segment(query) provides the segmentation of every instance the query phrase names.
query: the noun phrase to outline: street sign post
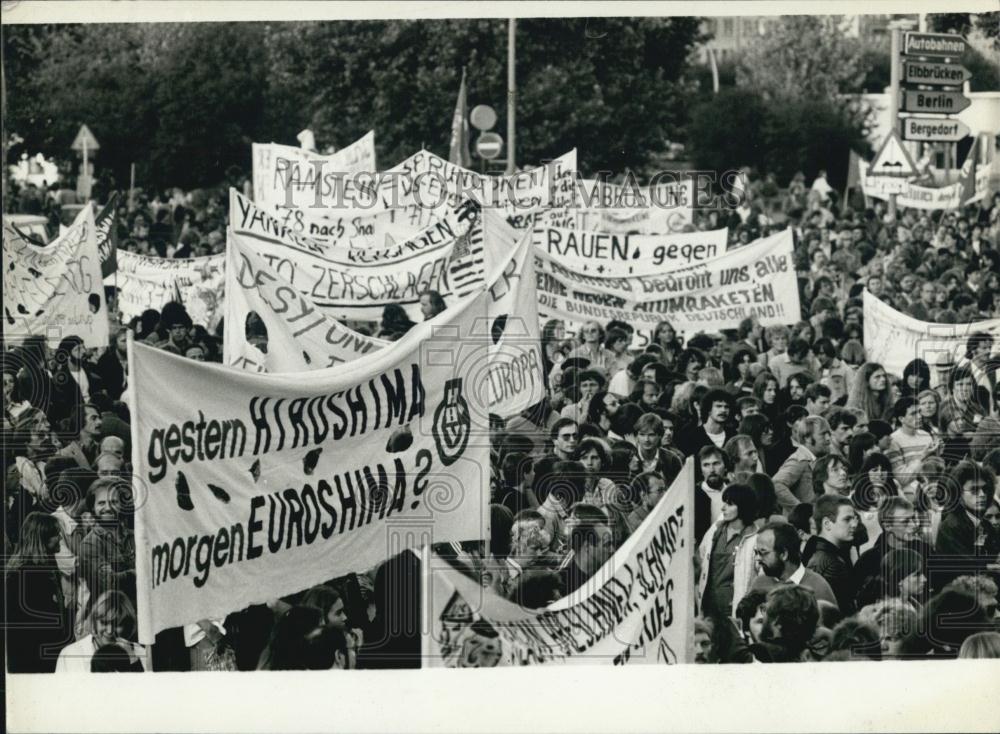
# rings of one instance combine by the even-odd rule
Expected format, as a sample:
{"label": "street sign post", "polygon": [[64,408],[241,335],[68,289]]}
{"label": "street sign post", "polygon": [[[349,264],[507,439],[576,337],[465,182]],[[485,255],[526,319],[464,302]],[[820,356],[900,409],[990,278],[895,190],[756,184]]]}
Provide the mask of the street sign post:
{"label": "street sign post", "polygon": [[86,124],[82,124],[70,148],[82,154],[82,162],[77,181],[77,195],[84,200],[90,199],[93,183],[93,170],[88,160],[90,153],[95,153],[100,147],[98,142]]}
{"label": "street sign post", "polygon": [[970,134],[970,128],[959,120],[951,118],[930,118],[908,117],[903,119],[903,139],[910,141],[937,142],[957,142]]}
{"label": "street sign post", "polygon": [[966,81],[971,79],[971,72],[963,66],[954,64],[920,61],[907,59],[903,65],[903,78],[904,82],[926,85],[941,85],[960,86]]}
{"label": "street sign post", "polygon": [[482,158],[486,160],[492,160],[498,157],[503,147],[503,139],[499,134],[492,132],[483,132],[477,139],[475,145],[477,154]]}
{"label": "street sign post", "polygon": [[904,147],[899,137],[895,131],[891,131],[881,145],[868,170],[868,177],[881,177],[904,178],[917,176],[917,169],[911,157]]}
{"label": "street sign post", "polygon": [[486,131],[491,130],[496,123],[497,117],[495,110],[491,107],[487,105],[478,105],[472,109],[470,116],[470,121],[472,125],[481,131]]}
{"label": "street sign post", "polygon": [[962,111],[971,105],[971,101],[960,92],[926,91],[906,89],[903,93],[902,110],[906,112],[944,114],[954,114]]}
{"label": "street sign post", "polygon": [[968,49],[968,45],[961,35],[952,34],[905,32],[903,54],[910,56],[917,56],[939,58],[961,58]]}

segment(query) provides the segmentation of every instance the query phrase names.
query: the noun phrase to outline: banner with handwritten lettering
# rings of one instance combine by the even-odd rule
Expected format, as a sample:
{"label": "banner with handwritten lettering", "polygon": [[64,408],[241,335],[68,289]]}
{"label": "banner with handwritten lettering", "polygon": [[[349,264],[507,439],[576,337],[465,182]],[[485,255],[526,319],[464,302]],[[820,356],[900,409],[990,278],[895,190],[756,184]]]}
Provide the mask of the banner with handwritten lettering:
{"label": "banner with handwritten lettering", "polygon": [[496,237],[507,243],[507,255],[513,250],[520,236],[497,212],[485,209],[468,199],[407,240],[385,248],[362,249],[328,245],[314,239],[297,236],[272,216],[232,191],[230,239],[240,239],[266,260],[273,268],[319,308],[335,319],[378,321],[382,316],[384,307],[393,304],[401,306],[413,321],[420,320],[419,297],[423,290],[437,290],[450,302],[482,287],[486,281],[483,247],[483,228],[488,225]]}
{"label": "banner with handwritten lettering", "polygon": [[119,310],[125,320],[141,315],[147,309],[160,310],[167,302],[178,301],[184,304],[193,322],[214,330],[223,311],[225,254],[194,258],[164,258],[143,256],[120,249],[117,253],[117,272],[104,278],[104,286],[117,286],[117,302]]}
{"label": "banner with handwritten lettering", "polygon": [[660,235],[623,234],[558,227],[544,227],[536,225],[533,230],[533,242],[541,251],[545,252],[565,267],[584,273],[606,276],[656,275],[662,272],[711,260],[726,252],[728,232],[726,228],[711,231]]}
{"label": "banner with handwritten lettering", "polygon": [[[347,327],[318,308],[307,295],[301,293],[240,237],[233,237],[228,241],[226,275],[226,309],[223,357],[224,363],[242,369],[258,372],[292,372],[321,369],[352,361],[388,345],[388,341],[365,335]],[[259,320],[264,333],[248,336],[248,317],[252,314]]]}
{"label": "banner with handwritten lettering", "polygon": [[755,315],[763,326],[790,323],[800,319],[800,304],[796,274],[792,259],[793,239],[791,230],[785,230],[705,261],[648,276],[604,277],[582,273],[561,264],[556,258],[535,248],[540,319],[558,318],[574,321],[619,319],[631,324],[637,330],[652,330],[660,320],[669,320],[677,330],[690,331],[737,328],[742,320]]}
{"label": "banner with handwritten lettering", "polygon": [[654,510],[597,573],[575,592],[542,609],[521,608],[460,572],[438,556],[431,556],[428,597],[431,601],[424,640],[425,655],[430,667],[474,667],[553,664],[627,665],[636,664],[679,664],[693,661],[693,463],[690,459]]}
{"label": "banner with handwritten lettering", "polygon": [[108,314],[101,274],[101,263],[93,210],[90,206],[84,206],[70,227],[53,242],[44,247],[31,244],[15,231],[8,221],[3,222],[4,339],[9,343],[18,343],[29,335],[44,336],[50,343],[57,343],[67,336],[76,335],[89,347],[104,348],[109,344]]}
{"label": "banner with handwritten lettering", "polygon": [[421,322],[392,346],[330,369],[284,374],[260,374],[188,360],[130,340],[129,357],[135,483],[137,580],[140,642],[152,642],[157,631],[205,619],[224,618],[228,613],[303,589],[332,577],[369,569],[401,551],[431,542],[478,540],[489,537],[489,409],[461,367],[490,344],[489,295],[482,288],[430,322]]}
{"label": "banner with handwritten lettering", "polygon": [[349,207],[370,208],[379,206],[375,189],[376,156],[373,130],[360,139],[330,155],[323,155],[300,148],[272,143],[266,144],[255,143],[252,147],[253,183],[254,201],[260,206],[273,211],[314,207]]}

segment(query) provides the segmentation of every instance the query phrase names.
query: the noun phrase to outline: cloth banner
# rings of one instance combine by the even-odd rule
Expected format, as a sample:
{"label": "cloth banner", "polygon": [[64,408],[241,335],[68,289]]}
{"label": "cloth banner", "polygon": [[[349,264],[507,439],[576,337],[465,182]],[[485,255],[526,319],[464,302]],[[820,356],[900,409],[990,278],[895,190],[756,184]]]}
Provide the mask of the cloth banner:
{"label": "cloth banner", "polygon": [[97,232],[97,242],[101,260],[101,266],[102,278],[112,274],[117,268],[117,212],[119,193],[114,191],[107,203],[94,219]]}
{"label": "cloth banner", "polygon": [[[374,142],[374,131],[370,131],[360,139],[331,155],[322,155],[298,147],[275,144],[252,144],[254,201],[260,206],[275,211],[313,207],[373,207],[379,203],[375,191],[376,156]],[[372,178],[363,182],[357,174],[369,174]]]}
{"label": "cloth banner", "polygon": [[575,189],[565,204],[538,212],[534,216],[534,226],[589,230],[618,234],[669,234],[692,230],[695,190],[693,180],[689,178],[645,187],[634,185],[626,186],[588,179],[580,179],[574,183]]}
{"label": "cloth banner", "polygon": [[969,323],[955,324],[924,322],[896,310],[867,291],[863,292],[864,324],[864,342],[869,361],[880,363],[889,373],[901,376],[906,365],[913,359],[922,359],[933,369],[939,357],[948,353],[956,365],[965,358],[967,340],[973,334],[981,332],[991,334],[995,342],[1000,340],[1000,318]]}
{"label": "cloth banner", "polygon": [[431,558],[432,570],[428,581],[431,615],[424,640],[430,667],[482,667],[495,665],[574,664],[679,664],[693,661],[693,463],[690,459],[657,506],[608,562],[581,589],[541,610],[525,609],[503,598],[453,568],[437,556]]}
{"label": "cloth banner", "polygon": [[[354,360],[387,346],[391,342],[362,334],[347,327],[323,312],[309,298],[298,291],[241,238],[231,237],[227,246],[225,317],[223,363],[242,369],[257,372],[293,372],[322,369]],[[267,335],[266,352],[246,340],[246,318],[252,312],[258,316],[266,328]]]}
{"label": "cloth banner", "polygon": [[[923,186],[907,181],[904,192],[896,196],[897,206],[911,208],[930,210],[948,210],[957,209],[968,203],[972,203],[985,197],[989,191],[990,166],[978,166],[975,175],[975,195],[963,204],[963,185],[961,181],[942,187],[931,187]],[[888,201],[890,195],[881,188],[870,185],[867,173],[870,164],[864,161],[859,161],[860,178],[863,192],[867,196]]]}
{"label": "cloth banner", "polygon": [[98,248],[98,236],[92,207],[84,206],[66,232],[44,247],[38,247],[19,235],[6,220],[3,225],[4,338],[9,344],[18,343],[30,335],[45,336],[47,341],[54,344],[71,335],[79,336],[87,347],[103,348],[109,345],[109,321],[101,273],[101,258]]}
{"label": "cloth banner", "polygon": [[571,203],[575,188],[577,155],[573,150],[541,166],[525,170],[510,176],[488,176],[460,167],[426,150],[419,151],[381,176],[380,194],[384,208],[391,209],[415,205],[429,211],[455,206],[465,198],[472,198],[482,204],[485,209],[493,209],[512,219],[512,224],[518,228],[528,227],[533,220],[534,213],[547,206],[565,206]]}
{"label": "cloth banner", "polygon": [[421,320],[418,295],[425,289],[437,290],[446,298],[460,298],[482,287],[486,281],[483,248],[483,228],[488,225],[501,241],[509,243],[505,252],[509,255],[518,239],[518,234],[495,212],[481,209],[468,199],[410,239],[382,249],[360,249],[327,246],[315,240],[296,236],[264,210],[255,207],[246,215],[241,207],[249,203],[233,191],[231,195],[231,228],[228,235],[230,239],[242,239],[280,274],[328,315],[340,320],[379,320],[386,304],[402,305],[412,320]]}
{"label": "cloth banner", "polygon": [[129,340],[135,504],[139,640],[150,644],[158,631],[206,619],[220,619],[228,613],[300,590],[330,578],[367,569],[404,550],[434,543],[489,538],[489,410],[469,384],[463,366],[489,347],[488,293],[482,288],[433,320],[418,324],[399,341],[365,358],[329,369],[289,374],[258,374],[186,359]]}
{"label": "cloth banner", "polygon": [[193,322],[214,329],[223,313],[225,254],[219,254],[206,257],[177,259],[144,256],[122,250],[117,253],[118,272],[104,278],[104,286],[117,286],[117,302],[119,310],[125,320],[138,316],[147,309],[160,310],[167,302],[179,300],[185,307]]}
{"label": "cloth banner", "polygon": [[800,306],[797,279],[792,257],[793,245],[792,230],[786,230],[724,253],[712,259],[649,276],[601,277],[579,273],[564,266],[550,255],[536,248],[535,257],[540,319],[557,318],[573,321],[621,319],[638,330],[652,330],[660,320],[669,320],[679,332],[737,328],[743,319],[756,315],[762,325],[786,324],[800,320]]}
{"label": "cloth banner", "polygon": [[536,247],[545,252],[566,268],[603,277],[607,276],[626,277],[634,275],[656,275],[668,270],[714,259],[727,251],[728,230],[724,228],[712,231],[659,235],[620,234],[559,227],[541,227],[536,225],[533,230],[533,241]]}

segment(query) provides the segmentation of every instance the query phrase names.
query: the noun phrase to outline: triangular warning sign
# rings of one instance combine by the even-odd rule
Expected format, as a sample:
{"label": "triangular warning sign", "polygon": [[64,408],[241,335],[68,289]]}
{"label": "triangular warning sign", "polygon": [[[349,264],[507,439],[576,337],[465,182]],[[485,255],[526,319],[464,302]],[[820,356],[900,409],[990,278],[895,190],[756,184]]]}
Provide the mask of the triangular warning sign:
{"label": "triangular warning sign", "polygon": [[904,147],[896,132],[892,131],[885,139],[872,162],[868,172],[868,176],[880,176],[909,177],[917,175],[917,169],[911,157]]}
{"label": "triangular warning sign", "polygon": [[71,149],[77,151],[82,151],[86,145],[87,151],[97,151],[100,147],[95,137],[86,124],[83,124],[78,132],[76,137],[71,145]]}

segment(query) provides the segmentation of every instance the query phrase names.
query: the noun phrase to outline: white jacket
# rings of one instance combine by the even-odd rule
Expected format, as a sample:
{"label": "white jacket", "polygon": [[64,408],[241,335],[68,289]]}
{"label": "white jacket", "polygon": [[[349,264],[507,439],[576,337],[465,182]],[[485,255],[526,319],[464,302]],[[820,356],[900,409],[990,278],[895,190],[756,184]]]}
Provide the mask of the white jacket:
{"label": "white jacket", "polygon": [[[736,616],[736,608],[739,602],[748,591],[752,582],[758,574],[754,553],[757,531],[747,534],[738,544],[734,552],[734,570],[733,595],[731,616]],[[711,551],[716,533],[724,523],[720,519],[711,525],[703,538],[698,550],[700,563],[700,572],[698,580],[697,603],[700,607],[707,585]]]}

